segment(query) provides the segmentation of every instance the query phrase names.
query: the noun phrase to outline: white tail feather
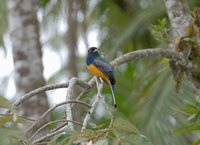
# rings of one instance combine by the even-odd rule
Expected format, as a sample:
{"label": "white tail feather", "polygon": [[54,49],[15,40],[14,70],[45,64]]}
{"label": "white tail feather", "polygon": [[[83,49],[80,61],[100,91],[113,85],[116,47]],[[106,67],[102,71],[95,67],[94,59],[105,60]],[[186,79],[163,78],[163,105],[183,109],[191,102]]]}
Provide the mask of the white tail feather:
{"label": "white tail feather", "polygon": [[116,99],[113,88],[110,82],[109,85],[111,89],[112,95],[113,97],[114,107],[117,108],[116,101]]}

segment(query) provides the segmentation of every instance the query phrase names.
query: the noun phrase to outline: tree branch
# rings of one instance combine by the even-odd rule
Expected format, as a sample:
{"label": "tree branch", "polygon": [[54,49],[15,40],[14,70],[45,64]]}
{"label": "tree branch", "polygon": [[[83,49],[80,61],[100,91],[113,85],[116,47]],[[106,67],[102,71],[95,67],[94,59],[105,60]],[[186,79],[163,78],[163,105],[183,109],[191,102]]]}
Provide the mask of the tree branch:
{"label": "tree branch", "polygon": [[83,132],[87,125],[91,117],[91,115],[94,111],[99,102],[102,97],[102,94],[101,94],[103,87],[103,82],[101,83],[98,82],[98,77],[94,77],[96,78],[96,82],[98,93],[92,105],[92,106],[84,119],[82,129],[81,127],[81,132]]}
{"label": "tree branch", "polygon": [[52,124],[55,123],[66,122],[60,126],[56,128],[49,132],[51,133],[55,132],[60,129],[64,126],[69,122],[71,122],[78,125],[82,126],[82,124],[78,122],[70,120],[63,119],[61,120],[57,120],[49,122],[41,127],[34,133],[30,139],[31,141],[35,136],[35,135],[43,129]]}
{"label": "tree branch", "polygon": [[39,123],[51,112],[58,107],[66,104],[74,103],[78,103],[86,106],[90,108],[91,106],[88,104],[82,101],[74,100],[70,101],[67,101],[57,104],[54,106],[50,108],[44,113],[41,115],[39,119],[28,128],[25,134],[29,134],[27,133],[32,129]]}
{"label": "tree branch", "polygon": [[138,50],[131,52],[125,54],[120,56],[111,62],[111,64],[115,67],[133,60],[136,59],[147,57],[153,57],[166,58],[178,61],[181,61],[182,64],[184,60],[185,61],[181,54],[178,53],[174,51],[160,48],[156,48],[154,49],[146,49]]}
{"label": "tree branch", "polygon": [[[77,79],[73,77],[69,80],[69,86],[67,90],[66,101],[68,101],[72,99],[73,97],[73,95]],[[70,104],[66,104],[66,111],[65,112],[66,116],[66,120],[73,120],[72,113],[72,109]],[[72,130],[74,130],[73,124],[69,122],[68,125],[68,127]]]}
{"label": "tree branch", "polygon": [[60,129],[62,130],[58,130],[52,133],[50,133],[34,141],[32,144],[35,144],[40,142],[44,140],[46,140],[52,137],[65,132],[65,129]]}
{"label": "tree branch", "polygon": [[67,83],[57,84],[53,84],[44,86],[36,89],[28,93],[23,96],[17,101],[12,105],[17,106],[23,103],[23,102],[31,97],[36,95],[42,92],[56,89],[64,88],[68,87],[68,81]]}
{"label": "tree branch", "polygon": [[30,140],[32,140],[38,132],[42,131],[41,130],[54,123],[65,122],[67,120],[63,119],[61,120],[57,120],[49,122],[46,124],[45,124],[38,129],[36,131],[30,138]]}
{"label": "tree branch", "polygon": [[[56,84],[48,85],[38,88],[28,93],[23,96],[12,105],[15,107],[16,107],[23,103],[23,102],[27,100],[33,96],[34,96],[42,92],[43,92],[51,90],[63,88],[67,88],[69,85],[68,81],[67,83]],[[77,78],[77,85],[78,85],[84,89],[84,92],[88,90],[91,86],[89,85],[85,82],[80,79]],[[9,110],[5,112],[5,114],[9,113]]]}

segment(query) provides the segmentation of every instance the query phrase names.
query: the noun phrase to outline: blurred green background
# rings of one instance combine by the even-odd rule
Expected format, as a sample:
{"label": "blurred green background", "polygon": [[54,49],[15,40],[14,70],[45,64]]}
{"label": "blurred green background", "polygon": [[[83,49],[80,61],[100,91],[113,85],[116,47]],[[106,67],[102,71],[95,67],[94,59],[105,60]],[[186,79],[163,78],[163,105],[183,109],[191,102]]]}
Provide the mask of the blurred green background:
{"label": "blurred green background", "polygon": [[[163,40],[155,30],[159,24],[159,20],[165,19],[164,26],[160,29],[170,34],[170,27],[165,6],[163,0],[87,0],[83,1],[79,0],[71,1],[72,5],[71,13],[75,16],[71,18],[68,17],[70,11],[66,7],[64,0],[40,0],[40,5],[37,10],[38,18],[40,25],[40,38],[42,45],[43,56],[47,56],[45,60],[43,57],[45,71],[44,76],[48,84],[54,83],[65,82],[73,76],[77,76],[84,80],[88,80],[93,76],[87,72],[85,61],[87,48],[95,45],[99,48],[99,52],[103,52],[106,59],[110,61],[122,54],[141,49],[154,48],[165,48],[168,44],[168,40]],[[127,63],[120,66],[115,69],[116,82],[116,93],[118,108],[114,114],[115,118],[125,118],[133,124],[147,137],[156,145],[189,145],[200,135],[196,132],[192,133],[176,134],[174,129],[189,124],[188,116],[180,113],[180,109],[185,107],[189,99],[192,103],[196,99],[190,83],[183,80],[178,94],[176,93],[175,84],[168,63],[168,59],[148,58],[144,58]],[[0,62],[9,61],[8,63],[12,64],[12,60],[8,59],[10,51],[10,42],[8,36],[7,12],[5,0],[0,0],[0,57]],[[12,100],[13,93],[7,93],[13,89],[8,89],[12,85],[13,68],[11,64],[10,69],[6,75],[2,73],[0,80],[1,85],[0,94]],[[109,115],[101,103],[96,110],[91,122],[98,125],[109,123]],[[103,93],[108,104],[112,105],[112,99],[109,88],[105,87]],[[94,87],[92,91],[85,95],[83,100],[91,101],[92,97],[97,93]],[[199,0],[188,1],[191,11],[200,4]],[[52,119],[56,119],[63,115],[61,109],[53,115]],[[55,55],[58,63],[54,64],[52,63],[50,54]],[[70,51],[75,51],[75,58],[69,57]],[[72,60],[75,65],[74,72],[69,64]],[[55,98],[56,94],[48,93],[49,97]],[[70,50],[73,42],[75,42],[74,50]],[[70,32],[77,34],[74,36],[70,35]],[[50,101],[50,105],[56,103]],[[72,21],[72,26],[68,21]],[[48,70],[50,64],[50,69]]]}

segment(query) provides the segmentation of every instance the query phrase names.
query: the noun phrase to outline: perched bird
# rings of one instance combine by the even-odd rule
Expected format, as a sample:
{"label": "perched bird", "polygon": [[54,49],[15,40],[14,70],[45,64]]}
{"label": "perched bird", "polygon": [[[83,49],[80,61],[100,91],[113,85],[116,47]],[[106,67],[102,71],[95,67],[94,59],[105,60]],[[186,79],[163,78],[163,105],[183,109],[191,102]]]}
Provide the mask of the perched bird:
{"label": "perched bird", "polygon": [[113,98],[114,105],[115,109],[117,107],[116,102],[116,100],[114,92],[115,80],[114,76],[114,72],[113,68],[108,61],[107,61],[102,57],[99,54],[96,47],[92,47],[88,49],[88,53],[86,61],[87,67],[90,72],[95,75],[103,79],[104,82],[110,86]]}

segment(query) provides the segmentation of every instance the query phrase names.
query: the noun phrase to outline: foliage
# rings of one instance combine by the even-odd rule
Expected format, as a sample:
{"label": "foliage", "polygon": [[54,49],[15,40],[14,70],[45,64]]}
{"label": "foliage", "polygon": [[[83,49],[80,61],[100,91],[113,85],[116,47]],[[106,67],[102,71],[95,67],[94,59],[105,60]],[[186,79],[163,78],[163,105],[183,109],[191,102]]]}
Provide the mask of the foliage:
{"label": "foliage", "polygon": [[105,129],[97,128],[89,129],[85,129],[81,134],[74,132],[67,132],[64,134],[54,138],[47,144],[49,145],[53,145],[55,144],[60,145],[64,144],[66,145],[77,144],[85,142],[91,142],[95,145],[99,145],[102,144],[106,145],[111,144],[117,144],[136,145],[153,145],[145,136],[141,135],[134,125],[132,125],[129,121],[119,118],[114,120],[113,124],[109,127]]}
{"label": "foliage", "polygon": [[6,53],[5,45],[4,47],[3,37],[7,29],[7,25],[8,25],[6,18],[7,14],[6,5],[6,1],[4,0],[0,0],[0,27],[1,25],[0,30],[0,49],[2,47]]}
{"label": "foliage", "polygon": [[[17,119],[17,115],[15,110],[12,104],[13,103],[11,103],[5,98],[1,96],[0,97],[0,106],[1,108],[5,108],[11,110],[11,111],[13,115],[13,121],[16,121]],[[1,122],[0,124],[2,124]],[[1,117],[1,119],[2,119],[2,118]]]}
{"label": "foliage", "polygon": [[51,1],[49,0],[40,0],[40,5],[41,7],[45,7],[47,5],[49,5],[47,4]]}
{"label": "foliage", "polygon": [[[176,109],[178,110],[176,111],[187,117],[189,122],[188,123],[187,125],[184,125],[175,129],[175,132],[178,134],[184,134],[190,132],[198,132],[200,135],[200,99],[198,95],[195,100],[185,100],[185,107],[180,109]],[[198,136],[198,138],[194,143],[194,145],[196,145],[200,143],[199,141],[200,139]]]}
{"label": "foliage", "polygon": [[169,33],[170,32],[169,27],[169,22],[167,18],[161,18],[163,19],[158,19],[157,24],[153,25],[151,25],[150,29],[151,33],[156,40],[161,44],[169,44],[167,43],[171,42],[170,36]]}
{"label": "foliage", "polygon": [[26,119],[17,116],[16,111],[10,102],[6,99],[4,97],[0,96],[0,106],[1,108],[5,108],[11,110],[12,114],[13,115],[4,115],[0,117],[0,144],[5,145],[19,145],[22,143],[20,142],[28,143],[27,139],[25,138],[24,133],[23,133],[16,127],[16,123],[25,123],[26,121]]}

